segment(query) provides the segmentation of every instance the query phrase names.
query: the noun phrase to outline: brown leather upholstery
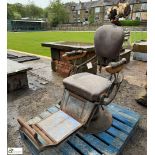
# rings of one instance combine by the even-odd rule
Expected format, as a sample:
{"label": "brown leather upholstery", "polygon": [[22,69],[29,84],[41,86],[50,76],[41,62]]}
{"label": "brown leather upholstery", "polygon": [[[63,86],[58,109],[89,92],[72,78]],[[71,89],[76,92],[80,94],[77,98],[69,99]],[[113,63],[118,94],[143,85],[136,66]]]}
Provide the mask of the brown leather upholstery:
{"label": "brown leather upholstery", "polygon": [[108,80],[108,79],[101,77],[100,76],[88,73],[84,72],[86,73],[81,73],[73,75],[64,79],[63,82],[65,88],[74,93],[92,102],[98,102],[101,93],[105,92],[105,90],[111,86],[111,81]]}
{"label": "brown leather upholstery", "polygon": [[122,46],[124,37],[124,33],[122,28],[114,25],[104,25],[100,27],[96,30],[96,31],[94,39],[95,49],[96,54],[98,58],[105,58],[109,59],[114,60],[119,58],[119,54]]}

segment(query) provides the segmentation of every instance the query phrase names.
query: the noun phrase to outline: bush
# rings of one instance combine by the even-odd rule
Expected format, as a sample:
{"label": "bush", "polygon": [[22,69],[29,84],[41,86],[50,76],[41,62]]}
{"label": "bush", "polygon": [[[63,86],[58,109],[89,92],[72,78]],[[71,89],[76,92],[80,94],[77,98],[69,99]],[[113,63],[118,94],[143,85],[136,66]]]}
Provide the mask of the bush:
{"label": "bush", "polygon": [[121,20],[123,21],[119,21],[122,27],[123,26],[139,26],[140,24],[140,20]]}

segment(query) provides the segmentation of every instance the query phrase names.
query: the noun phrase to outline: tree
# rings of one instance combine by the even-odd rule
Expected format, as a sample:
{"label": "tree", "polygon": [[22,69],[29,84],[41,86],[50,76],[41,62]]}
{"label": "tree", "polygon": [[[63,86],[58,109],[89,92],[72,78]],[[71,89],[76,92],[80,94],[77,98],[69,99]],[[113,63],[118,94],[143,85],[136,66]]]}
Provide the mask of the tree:
{"label": "tree", "polygon": [[37,7],[32,1],[30,4],[26,5],[26,16],[32,18],[32,19],[37,18],[43,17],[43,9],[39,7]]}
{"label": "tree", "polygon": [[14,15],[14,19],[21,19],[21,14],[17,12],[14,12],[13,15]]}
{"label": "tree", "polygon": [[94,16],[94,11],[92,10],[90,10],[88,20],[89,24],[93,24],[94,22],[95,14]]}
{"label": "tree", "polygon": [[48,11],[47,15],[48,17],[48,22],[51,23],[52,26],[57,26],[59,24],[67,23],[69,20],[69,14],[65,7],[64,6],[60,1],[61,0],[54,0],[49,6],[47,9]]}
{"label": "tree", "polygon": [[14,11],[13,6],[11,4],[7,4],[7,19],[14,19],[14,12],[13,14]]}
{"label": "tree", "polygon": [[32,1],[31,3],[27,5],[23,5],[19,3],[11,4],[7,4],[7,19],[19,19],[23,17],[28,17],[32,19],[36,18],[40,18],[44,17],[43,10],[42,8],[35,6],[35,3],[34,5]]}
{"label": "tree", "polygon": [[21,17],[25,17],[25,13],[26,11],[25,6],[19,3],[14,3],[16,4],[7,4],[7,19],[20,19]]}

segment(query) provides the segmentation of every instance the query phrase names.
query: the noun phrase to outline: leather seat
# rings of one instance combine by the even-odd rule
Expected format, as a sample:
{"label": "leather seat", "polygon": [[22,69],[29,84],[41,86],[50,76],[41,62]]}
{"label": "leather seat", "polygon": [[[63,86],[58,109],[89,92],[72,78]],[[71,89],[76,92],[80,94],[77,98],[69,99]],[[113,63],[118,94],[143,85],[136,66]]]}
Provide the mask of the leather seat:
{"label": "leather seat", "polygon": [[103,93],[110,87],[112,83],[108,79],[101,77],[100,76],[88,73],[84,72],[86,73],[79,73],[66,78],[63,81],[64,87],[75,94],[76,94],[92,102],[99,102],[100,96]]}

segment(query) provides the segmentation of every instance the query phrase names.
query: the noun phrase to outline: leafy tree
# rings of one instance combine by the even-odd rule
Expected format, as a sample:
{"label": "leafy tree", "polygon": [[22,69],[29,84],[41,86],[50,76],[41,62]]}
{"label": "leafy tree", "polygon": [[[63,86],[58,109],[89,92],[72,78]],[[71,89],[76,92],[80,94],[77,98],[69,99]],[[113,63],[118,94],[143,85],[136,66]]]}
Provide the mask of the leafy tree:
{"label": "leafy tree", "polygon": [[14,12],[13,15],[14,15],[14,19],[21,19],[21,14],[17,12]]}
{"label": "leafy tree", "polygon": [[11,4],[7,4],[7,18],[10,19],[20,19],[22,17],[27,17],[31,18],[31,19],[44,17],[43,10],[42,8],[38,7],[34,4],[33,3],[32,1],[31,3],[27,5],[23,5],[19,3]]}
{"label": "leafy tree", "polygon": [[47,9],[48,11],[47,15],[48,19],[48,22],[51,23],[52,26],[57,26],[59,24],[67,23],[69,20],[69,14],[67,10],[64,5],[59,1],[61,0],[55,0],[52,2],[51,3]]}
{"label": "leafy tree", "polygon": [[89,23],[89,24],[93,24],[94,22],[94,18],[95,16],[93,10],[90,10],[88,19]]}
{"label": "leafy tree", "polygon": [[13,6],[9,4],[7,4],[7,19],[14,19],[14,12],[13,14],[14,11]]}
{"label": "leafy tree", "polygon": [[26,16],[32,18],[32,19],[37,18],[43,17],[43,9],[39,7],[37,7],[32,1],[30,4],[26,5]]}

